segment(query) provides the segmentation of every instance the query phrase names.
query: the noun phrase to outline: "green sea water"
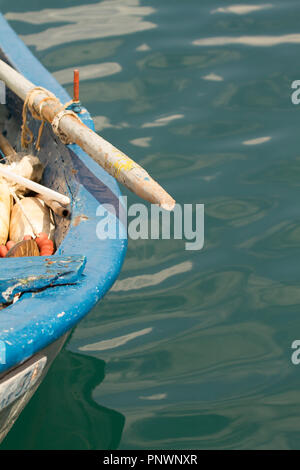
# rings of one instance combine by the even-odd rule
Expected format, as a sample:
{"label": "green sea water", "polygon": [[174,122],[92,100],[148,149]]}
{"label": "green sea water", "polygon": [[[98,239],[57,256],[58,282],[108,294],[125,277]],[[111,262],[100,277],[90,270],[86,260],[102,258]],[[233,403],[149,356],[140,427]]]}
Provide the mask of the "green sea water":
{"label": "green sea water", "polygon": [[[0,0],[0,8],[16,31],[39,59],[71,93],[72,68],[79,67],[81,71],[81,99],[94,117],[97,131],[149,170],[178,202],[205,205],[205,245],[201,251],[187,251],[182,240],[129,240],[128,253],[120,276],[114,287],[78,326],[51,368],[47,377],[0,447],[8,449],[300,449],[300,367],[292,363],[292,342],[300,338],[300,107],[291,103],[291,83],[300,78],[300,6],[297,0],[260,2],[205,0],[66,0],[29,0],[25,2]],[[130,203],[139,201],[125,191]]]}

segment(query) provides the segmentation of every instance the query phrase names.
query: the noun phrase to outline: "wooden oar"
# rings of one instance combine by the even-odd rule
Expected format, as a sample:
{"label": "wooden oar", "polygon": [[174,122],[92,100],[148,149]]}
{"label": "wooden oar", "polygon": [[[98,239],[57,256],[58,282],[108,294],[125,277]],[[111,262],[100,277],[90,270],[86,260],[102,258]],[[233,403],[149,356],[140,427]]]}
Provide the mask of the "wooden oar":
{"label": "wooden oar", "polygon": [[[49,95],[42,90],[36,92],[32,98],[33,111],[43,120],[47,121],[52,124],[55,118],[59,115],[60,119],[55,119],[59,133],[67,137],[69,141],[77,144],[110,174],[129,189],[142,198],[152,203],[157,204],[163,208],[169,210],[174,208],[175,202],[173,198],[156,182],[151,177],[142,167],[86,126],[79,120],[69,114],[61,115],[65,108],[59,100],[49,99]],[[0,79],[4,81],[9,88],[24,101],[28,95],[36,86],[4,62],[0,60]]]}
{"label": "wooden oar", "polygon": [[0,176],[2,176],[9,180],[19,184],[43,196],[48,200],[56,201],[66,206],[71,202],[69,197],[57,192],[53,190],[21,176],[16,174],[12,171],[6,168],[5,165],[0,165]]}

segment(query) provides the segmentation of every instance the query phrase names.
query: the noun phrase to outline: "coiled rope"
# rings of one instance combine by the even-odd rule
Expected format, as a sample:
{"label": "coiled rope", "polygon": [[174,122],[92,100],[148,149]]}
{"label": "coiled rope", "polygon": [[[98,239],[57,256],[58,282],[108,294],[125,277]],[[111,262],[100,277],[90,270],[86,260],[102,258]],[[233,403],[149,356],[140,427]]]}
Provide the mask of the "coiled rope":
{"label": "coiled rope", "polygon": [[[22,148],[26,149],[33,141],[34,136],[27,124],[27,112],[30,111],[33,118],[42,121],[38,133],[36,144],[36,148],[39,152],[41,138],[45,123],[46,122],[42,114],[43,106],[49,101],[54,101],[58,106],[62,105],[55,95],[43,87],[33,87],[27,94],[23,107],[22,113],[21,144]],[[66,134],[63,133],[59,128],[60,120],[67,115],[71,115],[81,122],[81,121],[77,114],[70,110],[65,109],[75,101],[71,100],[64,105],[64,109],[56,114],[51,124],[53,131],[65,145],[73,143]],[[41,93],[48,95],[44,98],[40,100],[38,113],[34,107],[34,98]]]}

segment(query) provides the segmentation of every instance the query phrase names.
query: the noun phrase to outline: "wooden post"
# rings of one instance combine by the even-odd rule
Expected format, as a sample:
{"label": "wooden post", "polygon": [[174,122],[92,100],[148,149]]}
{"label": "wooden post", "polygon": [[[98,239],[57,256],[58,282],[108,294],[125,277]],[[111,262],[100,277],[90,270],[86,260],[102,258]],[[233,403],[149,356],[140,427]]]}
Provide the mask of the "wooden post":
{"label": "wooden post", "polygon": [[79,71],[80,70],[76,69],[74,71],[73,89],[73,101],[75,102],[79,102]]}

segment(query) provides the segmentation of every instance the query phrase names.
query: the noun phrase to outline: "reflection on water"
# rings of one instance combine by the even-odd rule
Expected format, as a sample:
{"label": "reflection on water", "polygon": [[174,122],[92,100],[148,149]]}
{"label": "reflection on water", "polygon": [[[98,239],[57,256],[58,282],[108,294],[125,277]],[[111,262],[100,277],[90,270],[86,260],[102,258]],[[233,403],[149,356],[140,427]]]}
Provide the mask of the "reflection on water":
{"label": "reflection on water", "polygon": [[158,285],[160,284],[170,277],[180,273],[184,273],[192,270],[192,262],[187,261],[174,266],[169,267],[154,274],[145,275],[140,275],[116,281],[115,285],[112,287],[112,291],[116,292],[123,291],[127,291],[139,289],[144,289],[142,288]]}
{"label": "reflection on water", "polygon": [[[144,21],[144,17],[152,14],[156,11],[150,7],[140,5],[140,0],[107,0],[93,4],[83,4],[79,6],[54,9],[46,9],[39,11],[29,11],[20,13],[16,12],[6,14],[6,19],[24,22],[36,25],[45,24],[46,26],[45,30],[35,34],[28,34],[23,38],[28,45],[35,46],[38,50],[42,50],[55,46],[80,40],[92,39],[123,35],[155,28],[155,24],[148,21]],[[49,27],[53,22],[53,26]]]}
{"label": "reflection on water", "polygon": [[[85,66],[80,66],[80,80],[82,81],[100,78],[112,75],[121,72],[122,68],[118,63],[103,63],[101,64],[93,64]],[[60,70],[53,73],[53,74],[57,81],[63,85],[73,83],[73,72],[74,68],[68,68],[66,69]]]}
{"label": "reflection on water", "polygon": [[216,37],[199,39],[192,42],[197,46],[222,46],[232,44],[239,44],[253,46],[263,46],[267,47],[274,46],[282,44],[296,44],[300,43],[300,34],[296,33],[294,34],[290,34],[279,36],[251,36],[229,37]]}
{"label": "reflection on water", "polygon": [[261,5],[231,5],[227,7],[220,7],[211,11],[211,13],[231,13],[235,14],[240,15],[246,14],[262,10],[268,9],[273,7],[273,5],[271,4],[263,4]]}
{"label": "reflection on water", "polygon": [[215,81],[222,81],[225,79],[222,76],[212,73],[202,77],[204,80]]}
{"label": "reflection on water", "polygon": [[136,51],[143,52],[149,51],[151,49],[147,44],[143,44],[139,46],[136,49]]}
{"label": "reflection on water", "polygon": [[128,128],[129,126],[129,124],[125,122],[116,124],[112,124],[109,119],[105,116],[93,116],[94,123],[96,131],[101,131],[106,128],[112,128],[117,129]]}
{"label": "reflection on water", "polygon": [[149,400],[153,401],[162,400],[168,397],[166,393],[161,393],[163,394],[157,394],[149,396],[140,396],[139,399],[144,400]]}
{"label": "reflection on water", "polygon": [[130,341],[141,336],[148,334],[152,332],[152,328],[147,328],[142,330],[133,332],[127,335],[102,341],[95,343],[86,345],[79,348],[80,350],[85,351],[102,351],[117,348],[124,345]]}
{"label": "reflection on water", "polygon": [[152,137],[144,137],[142,138],[134,139],[130,141],[131,144],[140,147],[150,147],[151,143]]}
{"label": "reflection on water", "polygon": [[267,142],[271,140],[271,137],[269,136],[265,136],[267,137],[261,137],[253,139],[248,140],[243,142],[244,145],[258,145]]}
{"label": "reflection on water", "polygon": [[142,128],[153,127],[160,127],[168,125],[171,122],[175,120],[184,118],[184,115],[180,114],[176,115],[175,115],[164,117],[159,118],[154,120],[153,122],[145,123],[141,126]]}

